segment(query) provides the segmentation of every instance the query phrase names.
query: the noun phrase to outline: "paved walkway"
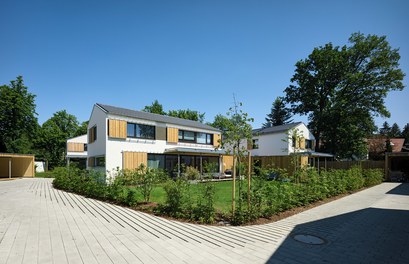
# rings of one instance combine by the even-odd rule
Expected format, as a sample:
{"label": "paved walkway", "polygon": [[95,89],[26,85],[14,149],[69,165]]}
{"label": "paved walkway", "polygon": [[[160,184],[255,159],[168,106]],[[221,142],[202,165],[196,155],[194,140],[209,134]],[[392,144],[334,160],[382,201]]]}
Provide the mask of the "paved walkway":
{"label": "paved walkway", "polygon": [[[409,263],[409,184],[385,183],[327,204],[312,209],[277,222],[258,226],[228,227],[205,226],[176,222],[53,189],[49,179],[20,179],[0,182],[0,263],[190,263],[396,263]],[[296,241],[292,238],[299,233],[317,236],[326,242],[322,245],[310,245]]]}

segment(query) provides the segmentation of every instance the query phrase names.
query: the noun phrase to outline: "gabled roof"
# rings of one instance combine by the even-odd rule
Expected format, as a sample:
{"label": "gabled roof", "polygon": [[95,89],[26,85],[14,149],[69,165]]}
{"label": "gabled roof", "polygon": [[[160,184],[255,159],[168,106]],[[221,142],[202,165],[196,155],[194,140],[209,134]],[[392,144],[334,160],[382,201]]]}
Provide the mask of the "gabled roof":
{"label": "gabled roof", "polygon": [[95,104],[108,114],[111,114],[120,116],[124,116],[134,118],[147,120],[152,121],[183,126],[189,127],[209,130],[213,131],[220,132],[220,130],[205,124],[195,121],[168,116],[140,111],[123,108],[107,105],[97,103]]}
{"label": "gabled roof", "polygon": [[301,124],[303,124],[303,122],[294,122],[296,123],[291,123],[278,126],[274,126],[266,128],[263,128],[253,129],[253,135],[269,134],[285,132]]}
{"label": "gabled roof", "polygon": [[[378,137],[376,138],[371,138],[367,139],[368,149],[369,152],[384,152],[386,144],[387,138],[383,137]],[[392,152],[401,152],[404,144],[405,139],[403,138],[390,138],[391,148],[392,146]]]}

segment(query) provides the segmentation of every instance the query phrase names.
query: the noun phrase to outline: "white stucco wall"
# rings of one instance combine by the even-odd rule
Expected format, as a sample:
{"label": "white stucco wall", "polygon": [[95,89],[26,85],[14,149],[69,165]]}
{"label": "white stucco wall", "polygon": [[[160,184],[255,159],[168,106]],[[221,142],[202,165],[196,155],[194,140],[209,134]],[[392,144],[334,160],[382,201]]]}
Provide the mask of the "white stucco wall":
{"label": "white stucco wall", "polygon": [[[167,149],[178,147],[200,149],[214,149],[214,146],[210,145],[195,144],[180,142],[176,144],[172,143],[168,144],[166,140],[160,140],[138,139],[132,138],[120,139],[108,137],[106,143],[106,170],[110,171],[114,170],[118,167],[122,170],[122,152],[126,151],[135,152],[141,152],[162,154]],[[116,119],[134,123],[164,127],[172,127],[184,130],[214,134],[221,134],[212,130],[200,129],[170,124],[166,124],[153,121],[120,116],[112,115],[108,115],[107,119]]]}
{"label": "white stucco wall", "polygon": [[89,122],[88,129],[88,130],[94,126],[96,125],[97,127],[97,140],[92,143],[88,143],[88,157],[102,156],[106,154],[107,127],[107,117],[106,113],[99,108],[100,107],[94,105]]}
{"label": "white stucco wall", "polygon": [[287,135],[292,135],[292,130],[297,130],[299,135],[303,137],[307,140],[315,140],[313,135],[305,125],[305,124],[301,123],[289,131],[287,132],[283,132],[267,134],[263,134],[258,136],[253,136],[253,139],[258,139],[259,148],[251,150],[252,156],[279,156],[288,155],[294,152],[294,148],[292,146],[292,138]]}

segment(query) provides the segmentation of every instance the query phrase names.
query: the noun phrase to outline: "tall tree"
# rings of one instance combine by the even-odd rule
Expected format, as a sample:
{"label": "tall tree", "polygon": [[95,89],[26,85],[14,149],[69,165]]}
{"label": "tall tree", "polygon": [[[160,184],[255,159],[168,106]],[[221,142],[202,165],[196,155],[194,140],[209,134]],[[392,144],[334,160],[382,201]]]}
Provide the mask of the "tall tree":
{"label": "tall tree", "polygon": [[18,76],[16,80],[11,81],[10,85],[1,85],[0,87],[0,152],[19,153],[26,153],[31,152],[30,146],[32,139],[35,135],[38,125],[35,109],[36,108],[35,101],[35,94],[29,93],[27,88],[24,84],[22,76]]}
{"label": "tall tree", "polygon": [[200,112],[188,109],[184,110],[178,109],[180,110],[170,110],[168,113],[169,116],[181,118],[195,121],[202,122],[203,124],[205,113],[200,113]]}
{"label": "tall tree", "polygon": [[382,126],[379,130],[379,132],[382,136],[386,137],[390,137],[389,136],[391,132],[391,128],[388,122],[386,121],[385,121]]}
{"label": "tall tree", "polygon": [[54,113],[52,117],[45,122],[43,124],[40,130],[39,136],[36,143],[39,158],[43,159],[48,161],[50,166],[53,167],[62,165],[65,163],[66,145],[66,140],[75,136],[77,132],[79,127],[79,123],[74,115],[69,114],[64,110]]}
{"label": "tall tree", "polygon": [[401,137],[405,138],[405,144],[409,144],[409,123],[407,123],[404,127],[401,134]]}
{"label": "tall tree", "polygon": [[[373,115],[388,117],[390,116],[383,101],[389,92],[394,90],[401,91],[404,87],[402,82],[404,74],[399,67],[399,61],[400,57],[398,49],[392,49],[384,36],[369,35],[365,36],[360,33],[353,33],[349,39],[350,46],[337,47],[329,43],[322,47],[315,48],[308,58],[297,62],[295,73],[291,80],[292,84],[285,89],[286,95],[285,100],[289,103],[294,114],[308,115],[309,125],[312,129],[317,142],[318,150],[330,152],[344,158],[351,158],[356,155],[365,154],[365,144],[364,140],[374,129]],[[350,146],[351,141],[355,144]]]}
{"label": "tall tree", "polygon": [[230,123],[229,125],[229,121],[230,122],[229,118],[220,114],[219,114],[214,117],[214,121],[211,123],[207,123],[207,124],[216,128],[222,131],[222,133],[223,139],[226,135],[227,130],[228,131]]}
{"label": "tall tree", "polygon": [[402,135],[399,125],[396,123],[394,123],[391,128],[390,130],[389,137],[392,138],[397,138],[401,137],[401,133]]}
{"label": "tall tree", "polygon": [[292,117],[291,112],[288,108],[286,108],[284,101],[282,97],[277,97],[273,103],[272,106],[271,111],[267,116],[265,119],[266,123],[263,124],[263,128],[274,126],[277,126],[290,123],[292,122],[291,117]]}
{"label": "tall tree", "polygon": [[79,136],[87,134],[88,130],[88,127],[89,121],[85,121],[81,123],[76,131],[74,136]]}
{"label": "tall tree", "polygon": [[163,109],[162,103],[161,105],[158,101],[159,100],[155,100],[150,106],[145,106],[143,110],[141,111],[152,113],[163,115],[166,115],[166,113]]}

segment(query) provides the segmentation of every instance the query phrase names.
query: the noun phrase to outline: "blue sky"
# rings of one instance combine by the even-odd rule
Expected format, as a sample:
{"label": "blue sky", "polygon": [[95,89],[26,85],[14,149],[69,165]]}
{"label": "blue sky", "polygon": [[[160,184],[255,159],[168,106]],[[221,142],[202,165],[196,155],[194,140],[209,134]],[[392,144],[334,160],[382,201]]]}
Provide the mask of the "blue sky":
{"label": "blue sky", "polygon": [[[54,112],[65,109],[82,121],[88,120],[94,102],[102,103],[134,109],[141,109],[156,99],[163,104],[165,110],[190,108],[205,113],[206,121],[212,121],[214,116],[219,113],[225,114],[233,100],[233,94],[244,104],[244,108],[255,121],[253,127],[261,126],[275,98],[284,95],[283,91],[289,84],[298,60],[306,58],[315,47],[331,42],[336,45],[345,45],[351,33],[359,31],[365,34],[385,35],[393,48],[400,48],[402,71],[409,74],[409,36],[407,28],[409,24],[409,2],[403,0],[373,1],[230,1],[89,1],[40,0],[36,1],[2,0],[0,4],[0,84],[7,84],[21,74],[30,91],[37,95],[36,101],[39,122],[43,124]],[[401,128],[409,121],[406,110],[409,97],[409,87],[402,92],[393,92],[388,95],[386,104],[392,115],[388,122],[397,122]],[[376,118],[376,122],[379,127],[385,119]],[[295,117],[296,121],[307,121],[306,117]],[[407,76],[403,82],[408,85]]]}

